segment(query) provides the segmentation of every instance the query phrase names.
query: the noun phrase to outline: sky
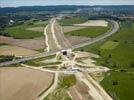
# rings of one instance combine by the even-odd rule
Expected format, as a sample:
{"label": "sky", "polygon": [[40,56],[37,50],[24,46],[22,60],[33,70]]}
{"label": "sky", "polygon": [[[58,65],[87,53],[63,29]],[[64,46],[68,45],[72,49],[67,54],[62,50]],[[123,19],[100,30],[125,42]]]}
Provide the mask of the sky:
{"label": "sky", "polygon": [[0,0],[0,7],[11,7],[26,6],[41,5],[41,6],[52,5],[134,5],[134,0]]}

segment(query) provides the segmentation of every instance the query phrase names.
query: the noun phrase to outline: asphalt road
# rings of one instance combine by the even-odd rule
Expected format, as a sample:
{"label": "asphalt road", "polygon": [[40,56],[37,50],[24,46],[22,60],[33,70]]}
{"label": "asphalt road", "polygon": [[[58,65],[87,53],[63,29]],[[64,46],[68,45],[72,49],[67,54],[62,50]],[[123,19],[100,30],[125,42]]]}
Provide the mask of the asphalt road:
{"label": "asphalt road", "polygon": [[[108,37],[117,32],[119,28],[119,24],[115,21],[111,20],[108,21],[111,22],[112,26],[111,30],[110,30],[102,35],[99,36],[93,39],[80,44],[68,47],[62,48],[63,49],[75,49],[88,45],[95,43],[104,39]],[[31,60],[44,57],[48,56],[53,55],[61,51],[62,50],[54,50],[56,51],[45,52],[41,53],[31,56],[19,59],[17,59],[13,61],[11,61],[0,63],[0,66],[4,66],[8,65],[15,64],[23,62],[30,60]]]}

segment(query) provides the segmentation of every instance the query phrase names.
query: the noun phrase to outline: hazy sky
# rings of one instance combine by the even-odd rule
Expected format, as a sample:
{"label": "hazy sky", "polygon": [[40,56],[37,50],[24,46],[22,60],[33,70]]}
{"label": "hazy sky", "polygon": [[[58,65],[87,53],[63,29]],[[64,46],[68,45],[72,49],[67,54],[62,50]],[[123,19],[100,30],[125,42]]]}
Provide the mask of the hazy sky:
{"label": "hazy sky", "polygon": [[3,7],[10,7],[25,6],[39,5],[43,5],[41,6],[46,5],[134,5],[134,0],[0,0],[0,6]]}

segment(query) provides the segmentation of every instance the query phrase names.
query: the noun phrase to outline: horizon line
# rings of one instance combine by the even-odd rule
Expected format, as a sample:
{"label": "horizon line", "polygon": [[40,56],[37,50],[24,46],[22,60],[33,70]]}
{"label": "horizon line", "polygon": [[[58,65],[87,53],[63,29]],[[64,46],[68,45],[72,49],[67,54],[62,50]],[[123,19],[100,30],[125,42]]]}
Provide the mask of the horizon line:
{"label": "horizon line", "polygon": [[100,5],[36,5],[22,6],[2,6],[4,7],[0,6],[0,8],[13,8],[26,7],[35,7],[39,6],[43,7],[50,6],[91,6],[89,7],[96,6],[134,6],[134,4],[131,5],[129,4],[124,5],[120,4],[115,4],[109,5],[111,4],[104,5],[98,4]]}

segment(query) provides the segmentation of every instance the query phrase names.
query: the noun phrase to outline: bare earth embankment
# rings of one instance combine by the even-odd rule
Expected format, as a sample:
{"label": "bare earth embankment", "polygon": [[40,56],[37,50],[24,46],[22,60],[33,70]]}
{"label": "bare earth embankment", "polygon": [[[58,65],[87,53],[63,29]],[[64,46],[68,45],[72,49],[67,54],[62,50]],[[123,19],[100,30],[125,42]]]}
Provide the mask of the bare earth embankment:
{"label": "bare earth embankment", "polygon": [[77,36],[73,36],[65,35],[65,36],[71,44],[72,45],[76,45],[80,43],[87,42],[85,41],[90,40],[90,38]]}
{"label": "bare earth embankment", "polygon": [[86,26],[84,27],[88,26],[86,27],[91,26],[96,26],[107,27],[108,26],[108,22],[104,20],[90,20],[86,22],[81,24],[73,24],[76,26]]}
{"label": "bare earth embankment", "polygon": [[64,33],[65,33],[77,30],[82,29],[87,27],[77,26],[63,26],[62,28]]}
{"label": "bare earth embankment", "polygon": [[21,67],[15,68],[15,67],[13,68],[9,67],[11,68],[5,67],[7,68],[0,68],[0,100],[35,100],[40,94],[41,93],[45,90],[52,84],[53,78],[53,74],[51,73],[39,71],[27,68]]}
{"label": "bare earth embankment", "polygon": [[[65,35],[65,38],[69,40],[68,41],[72,44],[70,45],[76,45],[80,43],[82,43],[90,39],[90,38],[85,37],[75,36]],[[64,33],[65,33],[77,30],[82,29],[87,27],[79,26],[63,26],[62,29]]]}

